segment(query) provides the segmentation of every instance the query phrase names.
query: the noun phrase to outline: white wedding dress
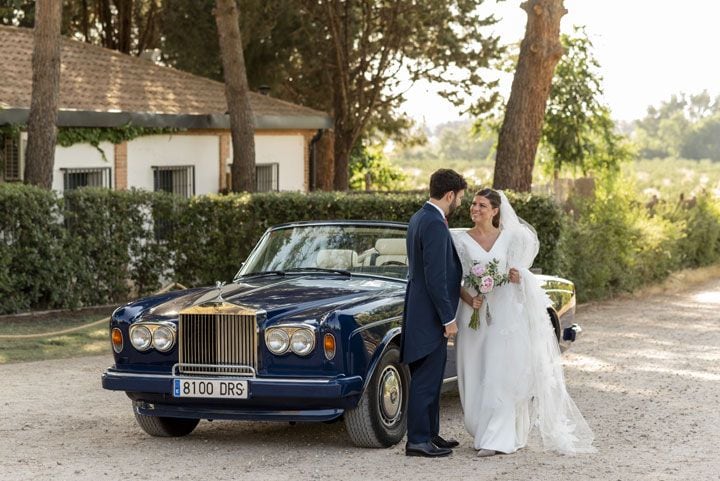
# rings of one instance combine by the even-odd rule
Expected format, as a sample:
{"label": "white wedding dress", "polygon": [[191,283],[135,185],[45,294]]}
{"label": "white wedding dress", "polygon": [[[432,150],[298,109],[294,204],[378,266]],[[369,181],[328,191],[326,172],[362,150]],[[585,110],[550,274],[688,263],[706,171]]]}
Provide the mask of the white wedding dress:
{"label": "white wedding dress", "polygon": [[518,268],[521,276],[520,284],[509,283],[495,288],[488,294],[480,311],[479,327],[476,331],[468,326],[473,309],[461,300],[457,311],[458,331],[456,345],[458,382],[466,429],[474,438],[474,449],[486,449],[510,454],[526,445],[532,427],[537,426],[545,448],[565,453],[594,452],[592,432],[567,392],[564,380],[559,349],[547,311],[550,302],[536,277],[528,270],[538,251],[537,237],[534,231],[516,216],[505,196],[501,192],[501,233],[490,250],[486,251],[466,232],[451,232],[463,266],[463,278],[475,262],[487,263],[496,258],[500,272],[507,273],[511,267]]}

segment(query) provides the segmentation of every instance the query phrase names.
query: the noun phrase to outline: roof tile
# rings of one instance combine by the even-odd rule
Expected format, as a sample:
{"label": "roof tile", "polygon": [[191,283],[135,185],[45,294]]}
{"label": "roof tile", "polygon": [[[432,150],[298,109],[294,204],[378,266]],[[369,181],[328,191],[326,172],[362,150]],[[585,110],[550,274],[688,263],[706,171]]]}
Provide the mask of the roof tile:
{"label": "roof tile", "polygon": [[[167,67],[156,65],[152,61],[77,41],[63,38],[61,46],[60,110],[107,112],[113,111],[183,115],[190,114],[224,114],[227,110],[223,83]],[[32,88],[32,69],[33,29],[0,26],[0,56],[4,72],[0,87],[0,108],[29,108]],[[302,117],[328,117],[323,112],[252,92],[249,99],[255,116]]]}

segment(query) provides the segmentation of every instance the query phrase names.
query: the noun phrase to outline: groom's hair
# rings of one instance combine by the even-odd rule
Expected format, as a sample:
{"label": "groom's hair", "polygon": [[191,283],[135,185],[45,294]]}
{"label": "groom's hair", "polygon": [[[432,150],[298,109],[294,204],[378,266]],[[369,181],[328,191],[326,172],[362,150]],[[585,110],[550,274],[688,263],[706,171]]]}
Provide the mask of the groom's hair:
{"label": "groom's hair", "polygon": [[439,169],[432,174],[430,180],[430,197],[434,199],[441,199],[447,192],[454,192],[456,193],[467,188],[467,183],[463,177],[463,176],[451,169]]}

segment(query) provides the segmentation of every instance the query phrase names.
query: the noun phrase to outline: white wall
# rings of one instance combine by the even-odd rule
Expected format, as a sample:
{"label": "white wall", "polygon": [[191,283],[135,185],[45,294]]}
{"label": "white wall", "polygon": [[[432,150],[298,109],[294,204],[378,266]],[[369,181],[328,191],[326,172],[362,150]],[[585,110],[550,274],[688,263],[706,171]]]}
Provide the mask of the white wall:
{"label": "white wall", "polygon": [[[304,153],[305,143],[303,135],[267,135],[257,134],[255,140],[256,164],[270,164],[279,163],[278,182],[280,191],[305,191],[304,165],[305,159]],[[232,146],[231,144],[228,165],[232,164]]]}
{"label": "white wall", "polygon": [[[62,193],[64,189],[63,180],[63,173],[61,169],[66,168],[111,168],[111,189],[115,187],[114,149],[114,145],[109,142],[101,142],[99,146],[104,152],[106,158],[103,159],[102,153],[96,148],[88,144],[76,144],[69,147],[56,146],[53,173],[52,189],[58,192]],[[26,139],[27,133],[23,133]]]}
{"label": "white wall", "polygon": [[195,166],[195,194],[200,195],[218,192],[219,165],[219,139],[217,134],[209,135],[158,135],[141,137],[128,142],[127,152],[128,164],[128,188],[133,187],[153,191],[153,166],[178,166],[191,165]]}
{"label": "white wall", "polygon": [[[218,192],[219,160],[219,136],[215,134],[206,135],[158,135],[141,137],[128,142],[127,153],[128,164],[127,175],[127,187],[153,191],[153,166],[173,166],[191,165],[195,166],[195,194],[200,195]],[[279,191],[305,191],[304,165],[305,159],[305,141],[303,135],[260,135],[255,135],[256,163],[261,164],[279,163]],[[99,146],[105,153],[106,161],[97,149],[87,144],[77,144],[67,148],[58,146],[56,152],[53,180],[53,189],[62,192],[64,183],[61,168],[111,167],[112,189],[115,185],[114,146],[110,143],[104,142]],[[227,160],[228,167],[232,161],[232,145],[230,145],[230,154]],[[22,134],[26,141],[26,133]]]}

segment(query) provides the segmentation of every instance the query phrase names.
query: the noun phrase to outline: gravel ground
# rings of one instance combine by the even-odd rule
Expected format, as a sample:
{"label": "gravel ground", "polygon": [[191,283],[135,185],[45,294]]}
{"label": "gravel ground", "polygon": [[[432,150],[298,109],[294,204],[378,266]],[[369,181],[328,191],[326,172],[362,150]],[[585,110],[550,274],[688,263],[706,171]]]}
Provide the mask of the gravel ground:
{"label": "gravel ground", "polygon": [[567,380],[571,394],[595,431],[598,453],[571,457],[540,451],[537,438],[517,454],[480,459],[475,457],[470,436],[464,431],[459,397],[451,392],[442,397],[442,434],[460,439],[461,445],[449,459],[405,458],[402,444],[389,449],[373,450],[355,448],[348,440],[342,424],[315,424],[202,422],[191,436],[177,439],[150,438],[134,422],[129,400],[121,393],[101,390],[100,374],[111,362],[110,355],[0,366],[0,480],[206,479],[210,480],[265,479],[421,480],[425,479],[540,480],[720,480],[720,279],[714,279],[695,286],[691,291],[649,295],[580,306],[577,320],[584,328],[583,338],[565,355]]}

